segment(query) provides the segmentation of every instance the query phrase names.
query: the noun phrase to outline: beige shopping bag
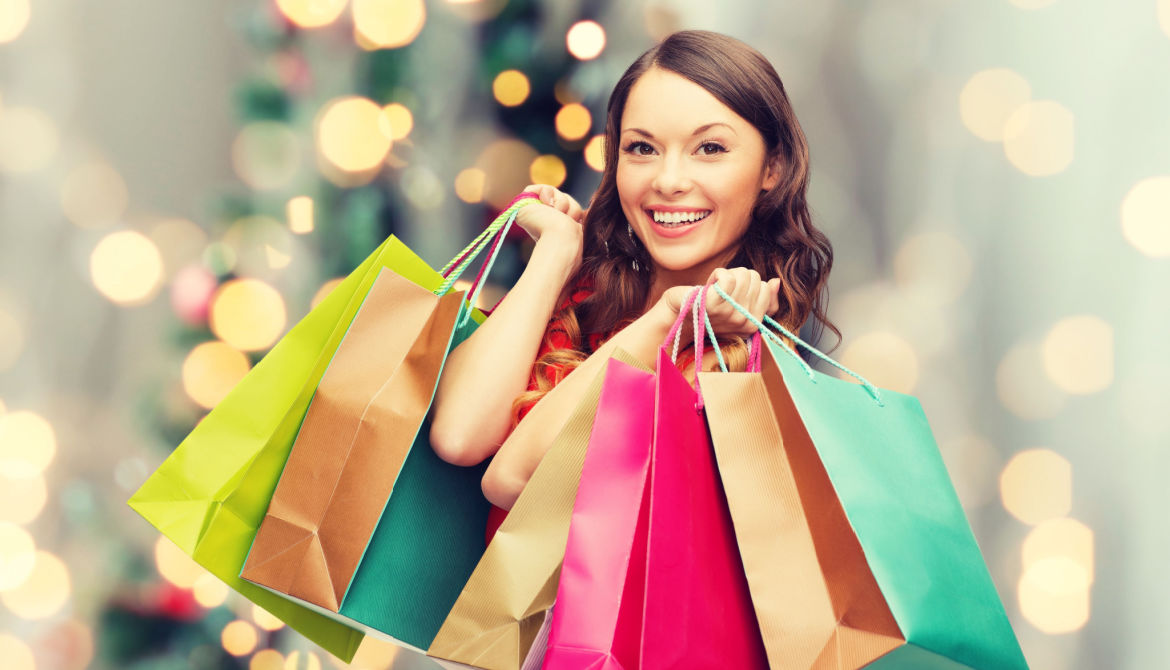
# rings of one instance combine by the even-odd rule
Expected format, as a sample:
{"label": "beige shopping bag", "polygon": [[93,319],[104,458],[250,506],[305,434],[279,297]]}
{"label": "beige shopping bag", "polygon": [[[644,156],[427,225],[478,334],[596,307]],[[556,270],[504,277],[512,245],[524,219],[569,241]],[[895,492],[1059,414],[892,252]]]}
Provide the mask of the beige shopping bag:
{"label": "beige shopping bag", "polygon": [[574,375],[592,375],[592,383],[566,422],[559,426],[541,410],[541,405],[568,387],[557,386],[535,406],[522,424],[526,430],[544,430],[556,437],[492,541],[428,651],[428,655],[489,670],[520,670],[545,621],[546,613],[555,599],[576,492],[604,378],[604,364],[612,357],[645,370],[649,369],[626,352],[614,348],[610,354],[600,351],[574,370]]}

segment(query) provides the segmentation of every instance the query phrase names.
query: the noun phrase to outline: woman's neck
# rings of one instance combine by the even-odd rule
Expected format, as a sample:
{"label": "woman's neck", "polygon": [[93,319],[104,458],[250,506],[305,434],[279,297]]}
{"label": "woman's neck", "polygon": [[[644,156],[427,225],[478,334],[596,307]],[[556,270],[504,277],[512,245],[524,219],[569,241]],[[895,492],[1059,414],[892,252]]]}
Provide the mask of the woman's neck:
{"label": "woman's neck", "polygon": [[695,286],[705,284],[713,272],[718,268],[723,267],[734,258],[737,250],[731,250],[724,256],[715,258],[690,268],[682,270],[668,270],[655,265],[653,272],[653,277],[643,311],[650,309],[661,297],[667,290],[676,286]]}

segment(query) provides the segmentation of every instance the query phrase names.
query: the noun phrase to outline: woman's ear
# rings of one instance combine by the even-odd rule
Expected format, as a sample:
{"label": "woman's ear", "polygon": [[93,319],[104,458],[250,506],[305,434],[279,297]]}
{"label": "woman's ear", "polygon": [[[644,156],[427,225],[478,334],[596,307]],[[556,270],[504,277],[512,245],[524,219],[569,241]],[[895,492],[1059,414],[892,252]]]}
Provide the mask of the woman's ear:
{"label": "woman's ear", "polygon": [[765,191],[773,189],[779,182],[781,173],[781,159],[778,153],[776,156],[766,159],[764,177],[760,188]]}

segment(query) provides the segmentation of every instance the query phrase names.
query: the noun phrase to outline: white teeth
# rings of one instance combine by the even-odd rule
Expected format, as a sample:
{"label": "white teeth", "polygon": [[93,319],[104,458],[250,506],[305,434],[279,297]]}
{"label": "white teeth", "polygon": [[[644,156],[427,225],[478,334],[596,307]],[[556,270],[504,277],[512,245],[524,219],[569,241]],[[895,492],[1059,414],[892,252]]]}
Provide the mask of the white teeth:
{"label": "white teeth", "polygon": [[709,210],[698,212],[673,212],[669,213],[652,210],[653,219],[659,223],[669,225],[678,225],[684,223],[691,223],[702,219],[711,214]]}

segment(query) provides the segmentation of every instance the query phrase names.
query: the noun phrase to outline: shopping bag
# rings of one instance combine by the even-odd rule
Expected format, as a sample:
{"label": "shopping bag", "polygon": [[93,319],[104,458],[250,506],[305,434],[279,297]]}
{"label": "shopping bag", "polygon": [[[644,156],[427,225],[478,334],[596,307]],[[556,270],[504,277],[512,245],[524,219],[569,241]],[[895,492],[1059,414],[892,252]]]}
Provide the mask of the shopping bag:
{"label": "shopping bag", "polygon": [[363,635],[352,627],[337,622],[240,579],[239,572],[282,469],[316,384],[381,267],[392,267],[405,276],[422,277],[433,271],[396,238],[390,237],[316,307],[297,323],[194,429],[129,500],[129,505],[214,575],[339,658],[351,660]]}
{"label": "shopping bag", "polygon": [[[436,456],[429,442],[429,426],[424,422],[446,354],[477,328],[462,294],[448,290],[477,253],[470,253],[447,278],[432,270],[430,281],[421,284],[386,269],[381,272],[340,345],[316,391],[241,574],[243,578],[316,607],[364,630],[418,650],[426,649],[481,554],[488,506],[478,486],[484,467],[464,468],[447,464]],[[534,200],[515,202],[489,228],[493,236],[482,240],[481,249],[495,243],[473,285],[480,288],[519,209]]]}
{"label": "shopping bag", "polygon": [[644,602],[646,544],[649,488],[647,480],[654,423],[655,374],[616,360],[609,361],[578,485],[556,598],[558,611],[550,630],[543,670],[639,668],[642,610]]}
{"label": "shopping bag", "polygon": [[427,652],[432,657],[492,670],[518,670],[530,655],[555,597],[577,486],[602,387],[606,364],[610,357],[643,369],[634,357],[618,349],[606,348],[597,352],[574,371],[573,375],[589,375],[593,380],[568,420],[558,424],[540,412],[542,403],[566,387],[555,387],[529,414],[521,425],[531,425],[554,434],[550,447],[481,558]]}
{"label": "shopping bag", "polygon": [[[658,356],[656,374],[641,377],[628,373],[621,378],[611,363],[578,491],[545,664],[545,670],[592,668],[652,670],[658,668],[767,668],[765,652],[740,559],[731,520],[697,394],[674,363],[680,330],[699,293],[692,291]],[[702,360],[702,337],[696,341],[696,360]],[[673,354],[666,348],[674,340]]]}
{"label": "shopping bag", "polygon": [[[753,600],[773,668],[974,669],[978,670],[1027,668],[1026,663],[951,483],[917,398],[877,387],[861,378],[858,385],[813,370],[792,350],[770,337],[760,370],[746,373],[699,373],[700,386]],[[842,367],[772,321],[768,324],[834,366]]]}

